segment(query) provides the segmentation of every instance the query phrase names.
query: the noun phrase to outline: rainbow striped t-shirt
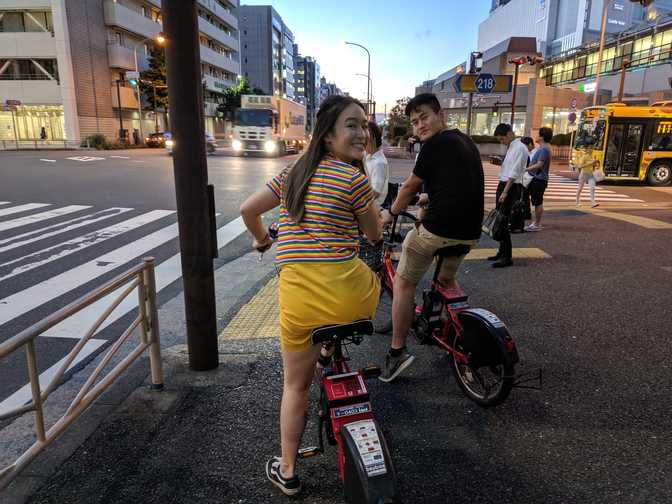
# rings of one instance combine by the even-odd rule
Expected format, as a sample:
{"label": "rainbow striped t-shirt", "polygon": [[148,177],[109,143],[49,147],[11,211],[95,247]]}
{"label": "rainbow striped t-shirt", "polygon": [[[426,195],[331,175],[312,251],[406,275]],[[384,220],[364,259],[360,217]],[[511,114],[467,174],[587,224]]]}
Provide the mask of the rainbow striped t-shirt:
{"label": "rainbow striped t-shirt", "polygon": [[344,262],[357,256],[359,246],[357,216],[367,211],[373,202],[373,193],[367,176],[354,166],[337,160],[325,159],[320,164],[311,178],[304,202],[305,212],[301,222],[297,223],[290,217],[282,201],[282,185],[286,172],[282,172],[267,183],[267,187],[281,200],[276,263],[280,265],[303,262]]}

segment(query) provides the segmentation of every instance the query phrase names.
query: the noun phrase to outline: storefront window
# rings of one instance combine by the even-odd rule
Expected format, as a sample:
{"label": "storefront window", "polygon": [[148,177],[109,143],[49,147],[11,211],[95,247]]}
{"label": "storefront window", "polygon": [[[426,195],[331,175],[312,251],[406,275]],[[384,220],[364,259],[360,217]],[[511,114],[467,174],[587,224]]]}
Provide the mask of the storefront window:
{"label": "storefront window", "polygon": [[41,140],[42,127],[46,135],[46,140],[64,140],[64,115],[62,106],[57,106],[28,105],[19,107],[18,106],[15,112],[6,111],[0,112],[0,140],[9,141],[14,141],[18,136],[18,140]]}
{"label": "storefront window", "polygon": [[554,134],[563,133],[567,133],[569,129],[569,117],[570,111],[569,109],[549,107],[543,107],[542,112],[542,126],[553,129]]}

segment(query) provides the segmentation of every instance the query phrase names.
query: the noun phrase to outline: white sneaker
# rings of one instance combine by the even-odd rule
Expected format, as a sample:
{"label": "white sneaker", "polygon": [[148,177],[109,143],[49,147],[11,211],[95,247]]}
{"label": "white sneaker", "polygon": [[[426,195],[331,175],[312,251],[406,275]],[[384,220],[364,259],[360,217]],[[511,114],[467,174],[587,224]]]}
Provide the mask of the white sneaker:
{"label": "white sneaker", "polygon": [[534,224],[536,223],[532,223],[525,227],[525,231],[532,232],[540,231],[542,228],[542,226],[538,225]]}

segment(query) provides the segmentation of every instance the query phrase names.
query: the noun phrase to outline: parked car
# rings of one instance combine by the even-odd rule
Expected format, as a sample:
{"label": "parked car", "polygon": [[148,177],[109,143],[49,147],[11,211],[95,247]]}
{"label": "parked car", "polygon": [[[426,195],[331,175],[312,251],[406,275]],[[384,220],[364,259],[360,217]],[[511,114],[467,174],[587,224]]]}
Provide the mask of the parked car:
{"label": "parked car", "polygon": [[165,143],[167,139],[165,136],[164,132],[155,132],[157,133],[152,133],[145,137],[145,142],[148,147],[165,147]]}
{"label": "parked car", "polygon": [[[205,132],[206,154],[213,154],[215,151],[217,146],[215,138],[207,132]],[[172,134],[168,133],[163,137],[166,137],[165,146],[168,150],[169,155],[172,155],[172,150],[175,145],[175,140],[172,135]]]}

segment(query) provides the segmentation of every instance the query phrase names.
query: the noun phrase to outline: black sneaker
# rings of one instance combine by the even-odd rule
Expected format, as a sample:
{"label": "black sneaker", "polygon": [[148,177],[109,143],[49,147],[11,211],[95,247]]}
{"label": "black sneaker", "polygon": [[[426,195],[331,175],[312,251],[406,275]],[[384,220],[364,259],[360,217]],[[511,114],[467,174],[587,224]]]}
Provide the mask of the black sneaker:
{"label": "black sneaker", "polygon": [[487,260],[492,261],[496,261],[500,259],[502,257],[498,254],[495,255],[487,257]]}
{"label": "black sneaker", "polygon": [[386,357],[384,368],[378,379],[384,382],[388,383],[395,379],[402,371],[412,364],[415,357],[407,352],[403,352],[399,357],[393,357],[388,353]]}
{"label": "black sneaker", "polygon": [[273,456],[266,464],[266,472],[268,479],[282,491],[285,495],[292,496],[296,495],[301,489],[300,480],[296,475],[291,478],[284,478],[281,474],[280,467],[281,461],[280,457]]}

